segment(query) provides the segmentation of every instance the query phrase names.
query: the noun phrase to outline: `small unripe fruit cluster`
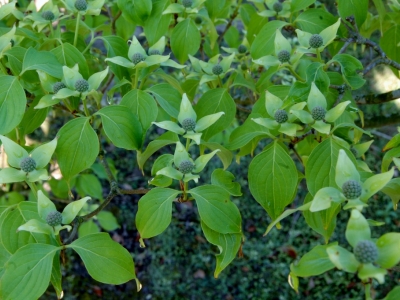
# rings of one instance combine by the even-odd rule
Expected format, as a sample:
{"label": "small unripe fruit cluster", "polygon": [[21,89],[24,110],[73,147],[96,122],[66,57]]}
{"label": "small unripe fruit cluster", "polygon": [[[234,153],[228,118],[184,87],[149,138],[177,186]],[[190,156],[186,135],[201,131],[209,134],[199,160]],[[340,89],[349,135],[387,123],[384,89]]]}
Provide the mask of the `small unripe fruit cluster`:
{"label": "small unripe fruit cluster", "polygon": [[187,132],[188,131],[194,131],[195,129],[196,124],[195,120],[194,120],[191,118],[187,118],[183,120],[181,124],[183,129]]}
{"label": "small unripe fruit cluster", "polygon": [[242,54],[246,53],[247,51],[247,47],[246,46],[242,44],[243,45],[239,45],[238,50],[239,53]]}
{"label": "small unripe fruit cluster", "polygon": [[275,4],[274,2],[273,9],[274,11],[278,13],[281,11],[282,11],[283,7],[281,3],[280,2],[276,2]]}
{"label": "small unripe fruit cluster", "polygon": [[59,90],[64,89],[62,88],[66,88],[66,85],[62,82],[56,82],[53,86],[53,90],[54,94],[57,94]]}
{"label": "small unripe fruit cluster", "polygon": [[309,44],[311,48],[318,48],[322,46],[323,44],[323,38],[318,34],[314,34],[310,37],[309,42]]}
{"label": "small unripe fruit cluster", "polygon": [[88,5],[86,1],[84,0],[76,0],[74,5],[77,10],[80,11],[85,11],[87,9]]}
{"label": "small unripe fruit cluster", "polygon": [[356,158],[357,156],[358,158],[358,154],[359,155],[357,150],[355,148],[351,147],[350,150]]}
{"label": "small unripe fruit cluster", "polygon": [[192,0],[182,0],[182,5],[186,8],[190,8],[192,6],[193,2]]}
{"label": "small unripe fruit cluster", "polygon": [[161,55],[160,51],[156,49],[149,50],[149,55]]}
{"label": "small unripe fruit cluster", "polygon": [[52,211],[47,215],[46,220],[47,224],[53,227],[60,225],[62,221],[62,214],[60,212],[56,211]]}
{"label": "small unripe fruit cluster", "polygon": [[274,115],[275,120],[279,123],[283,123],[287,121],[288,119],[288,115],[286,111],[279,109],[281,110],[277,110]]}
{"label": "small unripe fruit cluster", "polygon": [[326,114],[326,110],[322,107],[321,106],[317,106],[313,108],[311,112],[312,118],[315,120],[322,120],[324,119]]}
{"label": "small unripe fruit cluster", "polygon": [[74,88],[75,86],[75,90],[81,93],[86,92],[89,88],[89,83],[84,79],[78,79],[75,83]]}
{"label": "small unripe fruit cluster", "polygon": [[145,56],[143,54],[139,53],[136,53],[132,55],[132,61],[135,65],[145,60]]}
{"label": "small unripe fruit cluster", "polygon": [[183,173],[184,174],[186,174],[191,173],[195,166],[194,163],[188,160],[183,160],[179,165],[179,171]]}
{"label": "small unripe fruit cluster", "polygon": [[223,73],[223,69],[222,66],[221,66],[218,64],[216,65],[212,68],[212,73],[215,75],[219,75]]}
{"label": "small unripe fruit cluster", "polygon": [[290,60],[290,56],[291,58],[290,52],[286,50],[281,50],[278,54],[278,60],[282,63],[289,62]]}
{"label": "small unripe fruit cluster", "polygon": [[246,71],[248,69],[247,64],[243,62],[241,65],[241,69],[244,71]]}
{"label": "small unripe fruit cluster", "polygon": [[357,243],[353,250],[356,258],[359,262],[365,264],[372,263],[376,261],[378,257],[378,249],[374,242],[368,240],[364,240]]}
{"label": "small unripe fruit cluster", "polygon": [[50,21],[54,20],[55,16],[53,12],[51,11],[44,11],[42,14],[42,18],[48,21]]}
{"label": "small unripe fruit cluster", "polygon": [[27,173],[34,171],[36,167],[36,163],[34,159],[30,157],[25,157],[27,158],[22,159],[20,165],[21,170]]}
{"label": "small unripe fruit cluster", "polygon": [[200,16],[196,16],[195,20],[194,20],[197,25],[198,23],[198,25],[202,23],[202,17]]}
{"label": "small unripe fruit cluster", "polygon": [[344,196],[348,199],[355,199],[361,196],[362,190],[361,184],[357,181],[353,180],[348,180],[343,184],[342,189]]}

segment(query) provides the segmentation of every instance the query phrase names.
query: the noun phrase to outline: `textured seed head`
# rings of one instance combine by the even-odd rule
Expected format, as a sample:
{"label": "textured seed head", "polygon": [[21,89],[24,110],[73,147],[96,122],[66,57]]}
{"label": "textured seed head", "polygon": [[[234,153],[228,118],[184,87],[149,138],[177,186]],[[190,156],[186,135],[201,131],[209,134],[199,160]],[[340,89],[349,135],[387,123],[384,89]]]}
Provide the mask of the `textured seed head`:
{"label": "textured seed head", "polygon": [[190,161],[188,160],[184,160],[186,161],[182,161],[179,166],[179,171],[183,173],[183,174],[187,174],[189,173],[193,170],[195,165]]}
{"label": "textured seed head", "polygon": [[34,159],[30,157],[27,157],[21,160],[20,166],[21,170],[27,173],[34,171],[36,167],[36,163]]}
{"label": "textured seed head", "polygon": [[241,44],[240,46],[239,44],[238,51],[239,53],[243,54],[247,52],[247,47],[245,45]]}
{"label": "textured seed head", "polygon": [[287,121],[288,119],[288,115],[286,111],[284,110],[277,110],[274,116],[275,120],[279,123],[283,123]]}
{"label": "textured seed head", "polygon": [[156,49],[149,50],[149,55],[161,55],[160,51]]}
{"label": "textured seed head", "polygon": [[200,16],[196,16],[195,21],[195,23],[199,25],[200,24],[202,23],[202,17]]}
{"label": "textured seed head", "polygon": [[139,53],[136,53],[132,55],[132,61],[135,65],[145,60],[145,56],[143,54]]}
{"label": "textured seed head", "polygon": [[241,65],[241,69],[244,71],[246,71],[248,69],[247,64],[243,62]]}
{"label": "textured seed head", "polygon": [[80,11],[85,11],[87,9],[88,5],[86,1],[84,0],[76,0],[74,5],[77,10]]}
{"label": "textured seed head", "polygon": [[59,90],[64,89],[62,88],[66,88],[66,85],[62,82],[56,82],[53,86],[53,90],[54,94],[57,94]]}
{"label": "textured seed head", "polygon": [[190,8],[192,6],[193,2],[192,0],[182,0],[182,5],[186,8]]}
{"label": "textured seed head", "polygon": [[278,54],[278,60],[282,63],[289,62],[290,60],[290,56],[291,58],[290,52],[286,50],[281,50]]}
{"label": "textured seed head", "polygon": [[356,258],[359,262],[365,264],[372,263],[376,261],[378,257],[378,249],[374,242],[368,240],[364,240],[357,243],[353,250]]}
{"label": "textured seed head", "polygon": [[313,108],[311,112],[312,118],[315,120],[323,120],[325,117],[326,111],[323,107],[319,106],[317,106]]}
{"label": "textured seed head", "polygon": [[183,120],[181,124],[183,129],[187,132],[188,131],[194,131],[196,124],[195,120],[194,120],[191,118],[187,118]]}
{"label": "textured seed head", "polygon": [[281,11],[282,11],[283,7],[281,3],[280,2],[276,2],[275,4],[274,2],[273,9],[274,11],[278,13]]}
{"label": "textured seed head", "polygon": [[318,48],[322,46],[323,44],[323,38],[318,34],[314,34],[310,37],[309,42],[309,44],[311,48]]}
{"label": "textured seed head", "polygon": [[55,16],[53,12],[48,10],[49,11],[44,11],[42,14],[42,18],[48,21],[50,21],[54,20]]}
{"label": "textured seed head", "polygon": [[75,90],[81,93],[86,92],[89,88],[89,83],[84,79],[78,79],[75,83]]}
{"label": "textured seed head", "polygon": [[361,185],[358,181],[352,180],[348,180],[343,184],[342,189],[344,196],[348,199],[354,199],[358,198],[361,194],[362,193],[362,189]]}
{"label": "textured seed head", "polygon": [[61,224],[62,220],[62,214],[60,212],[56,211],[52,211],[47,215],[46,220],[47,224],[53,227]]}
{"label": "textured seed head", "polygon": [[216,65],[212,68],[212,73],[215,75],[219,75],[223,73],[223,69],[222,66],[221,66],[218,64]]}

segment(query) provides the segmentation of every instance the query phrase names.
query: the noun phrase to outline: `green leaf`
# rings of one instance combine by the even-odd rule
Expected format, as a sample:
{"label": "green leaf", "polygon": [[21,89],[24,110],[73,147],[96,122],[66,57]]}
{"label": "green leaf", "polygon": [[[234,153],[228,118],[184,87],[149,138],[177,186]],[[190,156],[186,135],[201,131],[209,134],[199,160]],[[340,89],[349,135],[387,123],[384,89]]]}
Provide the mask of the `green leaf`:
{"label": "green leaf", "polygon": [[199,32],[193,20],[189,18],[176,25],[172,32],[170,41],[171,45],[171,49],[174,54],[180,63],[182,64],[188,59],[188,55],[194,55],[198,50],[200,46],[201,37]]}
{"label": "green leaf", "polygon": [[[312,212],[308,210],[303,212],[303,215],[308,225],[315,231],[320,234],[324,237],[326,243],[328,242],[334,231],[336,227],[336,217],[341,209],[341,205],[338,203],[331,203],[331,205],[329,208],[322,211]],[[310,203],[313,199],[310,193],[308,193],[303,203]]]}
{"label": "green leaf", "polygon": [[182,96],[175,88],[168,84],[158,84],[149,88],[147,91],[154,95],[159,105],[173,118],[177,119],[179,113]]}
{"label": "green leaf", "polygon": [[269,132],[266,127],[258,124],[249,118],[248,117],[244,124],[238,127],[231,133],[229,143],[225,146],[231,150],[235,150],[242,147],[246,145],[250,142],[257,137],[264,136],[266,137]]}
{"label": "green leaf", "polygon": [[347,225],[345,234],[346,238],[350,245],[354,248],[360,241],[369,240],[371,239],[371,231],[368,222],[365,218],[361,213],[361,212],[355,209],[354,208],[351,212],[351,216],[349,220]]}
{"label": "green leaf", "polygon": [[270,217],[274,220],[281,214],[286,206],[293,201],[294,195],[297,190],[297,182],[298,178],[296,166],[291,158],[283,147],[279,143],[275,142],[269,146],[268,149],[257,155],[252,161],[249,167],[249,187],[251,192],[254,197],[267,212]]}
{"label": "green leaf", "polygon": [[59,137],[56,150],[59,165],[64,178],[68,181],[75,175],[88,168],[93,164],[99,152],[99,143],[97,135],[89,123],[90,119],[91,118],[81,117],[70,121],[62,127],[58,133]]}
{"label": "green leaf", "polygon": [[118,106],[114,105],[115,106],[110,106],[104,107],[98,111],[95,115],[100,115],[102,120],[103,126],[105,133],[114,145],[120,148],[131,150],[135,150],[140,149],[142,142],[142,128],[140,123],[137,117],[129,110],[125,106],[119,105]]}
{"label": "green leaf", "polygon": [[367,0],[338,0],[338,2],[337,6],[340,17],[344,20],[345,20],[345,18],[350,16],[354,16],[357,24],[358,28],[360,28],[367,18],[369,1]]}
{"label": "green leaf", "polygon": [[242,195],[240,183],[234,182],[235,176],[230,172],[226,171],[222,169],[215,169],[212,174],[211,177],[211,183],[214,185],[222,187],[224,189],[232,195],[235,196],[240,196]]}
{"label": "green leaf", "polygon": [[[109,58],[119,56],[125,56],[128,51],[128,46],[125,40],[118,36],[102,36],[98,37],[104,42],[104,45],[107,51],[107,57]],[[121,79],[125,77],[125,78],[129,78],[129,73],[126,68],[111,63],[110,66],[110,70],[115,74],[117,78]]]}
{"label": "green leaf", "polygon": [[5,271],[1,279],[1,299],[8,300],[14,299],[35,300],[39,298],[46,290],[49,284],[51,278],[53,258],[59,248],[46,244],[28,244],[17,251],[6,264]]}
{"label": "green leaf", "polygon": [[386,296],[383,300],[398,300],[400,297],[400,286],[396,286],[398,287],[393,288]]}
{"label": "green leaf", "polygon": [[307,277],[319,275],[324,273],[334,268],[334,264],[330,261],[329,257],[326,251],[328,247],[336,244],[337,243],[332,243],[328,245],[319,245],[315,247],[310,251],[304,255],[296,265],[291,264],[290,269],[296,276],[301,277]]}
{"label": "green leaf", "polygon": [[72,45],[68,43],[63,43],[58,47],[56,48],[51,51],[56,57],[59,62],[64,66],[67,66],[71,68],[77,64],[78,64],[79,68],[79,72],[81,73],[84,78],[88,78],[90,74],[89,75],[89,70],[88,68],[86,59],[81,52],[77,48]]}
{"label": "green leaf", "polygon": [[339,54],[334,56],[330,62],[336,62],[340,64],[341,68],[342,75],[346,83],[353,89],[358,89],[362,87],[366,81],[359,75],[357,71],[363,70],[363,66],[359,60],[353,56],[346,54]]}
{"label": "green leaf", "polygon": [[[316,192],[324,187],[333,187],[338,188],[335,181],[336,167],[337,162],[339,154],[339,150],[343,148],[332,138],[328,138],[317,146],[314,149],[308,159],[305,173],[307,182],[307,186],[310,193],[314,196]],[[349,150],[345,149],[344,150],[354,165],[356,163],[354,157]]]}
{"label": "green leaf", "polygon": [[11,254],[15,253],[18,249],[25,245],[29,243],[50,243],[49,236],[44,234],[32,233],[25,231],[17,232],[18,227],[24,224],[31,219],[35,219],[39,220],[41,219],[37,212],[37,204],[32,202],[28,202],[24,201],[19,203],[13,210],[8,210],[1,215],[0,224],[0,231],[1,241],[6,251]]}
{"label": "green leaf", "polygon": [[217,278],[223,269],[224,269],[232,262],[236,255],[240,247],[241,243],[242,234],[240,233],[222,234],[215,231],[210,228],[203,222],[201,222],[201,226],[204,234],[207,240],[212,244],[218,246],[220,253],[215,256],[217,261],[215,270],[214,277]]}
{"label": "green leaf", "polygon": [[56,57],[53,53],[45,51],[38,51],[33,48],[29,48],[26,52],[25,56],[23,61],[22,70],[20,74],[21,75],[25,72],[31,70],[40,70],[54,77],[58,78],[62,78],[63,74],[62,69],[62,65],[58,61]]}
{"label": "green leaf", "polygon": [[26,98],[25,93],[23,88],[19,82],[17,77],[9,76],[0,76],[0,134],[7,134],[17,126],[21,121],[24,115],[26,104]]}
{"label": "green leaf", "polygon": [[400,259],[400,251],[399,253],[400,245],[400,233],[390,232],[392,233],[387,233],[383,235],[377,240],[376,244],[378,248],[378,252],[379,254],[378,258],[376,262],[382,267],[387,269],[393,267],[399,263]]}
{"label": "green leaf", "polygon": [[80,238],[87,235],[100,232],[100,230],[97,224],[96,225],[92,219],[89,219],[91,220],[85,222],[79,226],[78,233]]}
{"label": "green leaf", "polygon": [[97,215],[97,220],[98,220],[100,225],[103,229],[107,231],[111,231],[116,229],[120,227],[115,217],[111,212],[107,211],[102,211],[98,214]]}
{"label": "green leaf", "polygon": [[274,47],[274,43],[276,32],[276,30],[281,28],[288,23],[279,20],[275,20],[269,22],[265,24],[257,35],[252,44],[250,52],[253,59],[257,59],[264,56],[268,55],[273,54],[275,49]]}
{"label": "green leaf", "polygon": [[195,188],[188,191],[196,201],[196,202],[201,220],[211,229],[219,233],[225,234],[232,233],[241,233],[241,218],[240,213],[236,205],[232,202],[231,202],[229,193],[221,187],[212,185],[204,185]]}
{"label": "green leaf", "polygon": [[225,5],[226,1],[227,0],[221,0],[217,1],[213,0],[206,0],[205,2],[205,6],[209,15],[212,20],[216,18],[221,12]]}
{"label": "green leaf", "polygon": [[298,16],[294,22],[295,26],[299,28],[303,31],[313,34],[318,34],[324,29],[334,24],[338,20],[333,15],[322,9],[317,9],[313,8],[305,11]]}
{"label": "green leaf", "polygon": [[202,146],[203,145],[213,151],[218,149],[219,151],[216,153],[222,162],[225,170],[226,169],[230,166],[230,165],[232,161],[233,157],[232,151],[229,150],[217,143],[207,142],[202,142]]}
{"label": "green leaf", "polygon": [[309,7],[309,6],[313,4],[316,0],[293,0],[290,6],[292,14],[294,12],[296,12],[302,10]]}
{"label": "green leaf", "polygon": [[139,168],[142,170],[145,163],[151,155],[161,148],[167,145],[174,144],[179,141],[179,139],[176,133],[170,132],[166,132],[155,140],[149,143],[145,151],[143,152],[137,152],[137,159]]}
{"label": "green leaf", "polygon": [[71,248],[77,252],[83,261],[88,272],[92,278],[100,282],[108,284],[121,284],[136,278],[134,264],[130,253],[118,243],[111,239],[108,233],[97,233],[95,234],[91,234],[78,239],[65,247]]}
{"label": "green leaf", "polygon": [[397,209],[397,205],[400,199],[400,178],[393,178],[395,179],[391,179],[382,190],[382,192],[386,194],[391,198],[393,203],[394,209]]}
{"label": "green leaf", "polygon": [[[144,28],[145,35],[150,45],[154,44],[168,31],[171,17],[171,15],[162,15],[162,13],[171,1],[165,0],[152,0],[152,10],[149,18],[146,20]],[[139,0],[134,2],[140,2]]]}
{"label": "green leaf", "polygon": [[103,199],[102,191],[102,187],[100,182],[99,180],[95,175],[91,174],[82,174],[77,177],[76,183],[76,187],[78,194],[82,197],[90,196],[96,199]]}
{"label": "green leaf", "polygon": [[194,108],[196,112],[198,120],[205,116],[221,112],[225,112],[225,114],[220,117],[217,122],[212,125],[203,131],[202,138],[207,142],[211,137],[227,128],[231,124],[235,118],[236,110],[236,106],[234,101],[226,89],[219,88],[210,90],[203,94],[199,100]]}
{"label": "green leaf", "polygon": [[331,261],[339,270],[343,270],[350,273],[355,273],[360,265],[360,264],[356,259],[353,253],[349,252],[348,250],[337,245],[334,245],[327,248],[326,251],[328,254]]}
{"label": "green leaf", "polygon": [[152,122],[156,120],[158,112],[158,108],[156,103],[152,96],[147,93],[137,89],[135,89],[125,94],[121,101],[120,105],[127,107],[139,120],[142,126],[144,133],[150,127]]}
{"label": "green leaf", "polygon": [[51,279],[50,279],[54,289],[55,289],[57,296],[60,300],[63,296],[62,283],[62,278],[60,260],[60,256],[58,252],[53,258],[53,262],[51,275]]}
{"label": "green leaf", "polygon": [[143,0],[139,1],[134,1],[134,6],[135,10],[140,18],[143,20],[145,20],[149,17],[152,10],[152,0]]}
{"label": "green leaf", "polygon": [[141,243],[143,246],[143,239],[156,236],[162,233],[169,225],[171,221],[172,209],[172,203],[180,193],[180,191],[167,188],[156,188],[151,190],[139,200],[137,213],[135,222],[141,238]]}
{"label": "green leaf", "polygon": [[392,179],[394,172],[394,168],[393,168],[387,172],[379,174],[372,176],[366,180],[363,184],[362,189],[363,187],[363,192],[360,198],[361,200],[365,202],[376,193],[380,190],[385,187],[388,182]]}

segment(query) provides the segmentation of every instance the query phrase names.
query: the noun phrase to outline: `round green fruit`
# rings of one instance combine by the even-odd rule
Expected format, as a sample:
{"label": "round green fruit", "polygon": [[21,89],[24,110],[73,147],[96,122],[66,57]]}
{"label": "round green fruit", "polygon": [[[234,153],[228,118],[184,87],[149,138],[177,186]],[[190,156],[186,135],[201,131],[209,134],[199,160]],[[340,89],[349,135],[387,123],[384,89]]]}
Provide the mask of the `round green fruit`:
{"label": "round green fruit", "polygon": [[47,215],[46,220],[47,224],[53,227],[60,225],[62,222],[62,214],[60,212],[56,211],[52,211]]}
{"label": "round green fruit", "polygon": [[323,38],[318,34],[314,34],[310,37],[309,42],[309,44],[311,48],[318,48],[322,46],[323,44]]}
{"label": "round green fruit", "polygon": [[323,120],[325,117],[326,111],[323,107],[319,106],[317,106],[313,108],[311,112],[312,118],[315,120]]}
{"label": "round green fruit", "polygon": [[75,90],[81,93],[88,91],[89,87],[89,82],[84,79],[78,79],[75,83],[74,88],[75,86]]}
{"label": "round green fruit", "polygon": [[362,190],[361,184],[358,181],[354,180],[348,180],[343,184],[342,189],[344,196],[348,199],[355,199],[361,196]]}
{"label": "round green fruit", "polygon": [[34,159],[30,157],[25,157],[27,158],[22,159],[20,165],[21,170],[27,173],[34,171],[36,167],[36,163]]}
{"label": "round green fruit", "polygon": [[183,173],[184,174],[186,174],[191,173],[195,166],[194,163],[188,160],[183,160],[179,165],[179,171]]}
{"label": "round green fruit", "polygon": [[279,123],[281,124],[282,123],[286,122],[288,119],[288,115],[286,111],[280,109],[279,111],[278,109],[274,115],[275,120]]}
{"label": "round green fruit", "polygon": [[356,246],[354,247],[353,251],[356,258],[359,262],[365,264],[372,263],[376,261],[378,257],[378,249],[374,242],[368,240],[365,240],[358,242]]}

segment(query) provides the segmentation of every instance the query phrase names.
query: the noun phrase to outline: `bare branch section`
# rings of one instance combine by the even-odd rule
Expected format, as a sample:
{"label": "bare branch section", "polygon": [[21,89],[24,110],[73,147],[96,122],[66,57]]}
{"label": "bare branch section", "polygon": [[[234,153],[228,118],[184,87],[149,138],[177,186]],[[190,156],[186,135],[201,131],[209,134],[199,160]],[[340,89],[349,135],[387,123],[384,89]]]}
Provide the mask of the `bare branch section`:
{"label": "bare branch section", "polygon": [[364,105],[379,104],[392,101],[397,99],[400,98],[400,89],[396,90],[381,94],[372,94],[359,96],[355,98],[356,103],[359,104]]}

